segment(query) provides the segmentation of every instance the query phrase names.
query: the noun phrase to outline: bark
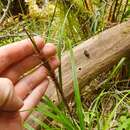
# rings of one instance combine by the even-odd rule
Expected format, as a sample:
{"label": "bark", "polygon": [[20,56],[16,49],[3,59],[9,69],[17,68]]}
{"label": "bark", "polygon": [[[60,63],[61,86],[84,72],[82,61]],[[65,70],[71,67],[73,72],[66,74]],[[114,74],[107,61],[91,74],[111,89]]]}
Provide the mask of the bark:
{"label": "bark", "polygon": [[[126,57],[130,55],[130,21],[123,23],[105,31],[101,33],[82,43],[74,48],[74,55],[76,63],[78,79],[80,88],[81,88],[88,84],[93,79],[98,75],[103,72],[105,72],[111,69],[122,57]],[[69,52],[66,52],[62,58],[62,66],[63,86],[65,95],[68,100],[73,93],[73,85],[70,60],[69,56]],[[57,105],[58,103],[57,95],[55,89],[55,88],[52,82],[51,82],[48,89],[46,93]],[[96,88],[91,88],[87,89],[92,91]]]}

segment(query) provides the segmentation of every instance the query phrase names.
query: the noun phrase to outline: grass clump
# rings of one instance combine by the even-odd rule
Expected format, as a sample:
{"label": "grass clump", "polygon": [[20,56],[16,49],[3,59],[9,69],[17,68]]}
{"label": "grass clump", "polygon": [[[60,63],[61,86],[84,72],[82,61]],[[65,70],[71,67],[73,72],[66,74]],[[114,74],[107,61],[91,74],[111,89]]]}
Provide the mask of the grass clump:
{"label": "grass clump", "polygon": [[[19,20],[19,16],[12,17],[8,19],[1,28],[0,35],[9,35],[9,37],[2,39],[0,44],[1,46],[27,37],[23,29],[23,25],[34,35],[42,35],[46,42],[55,42],[57,46],[59,60],[61,61],[62,54],[66,49],[70,56],[70,62],[72,71],[72,75],[74,91],[74,98],[72,102],[73,106],[71,114],[65,110],[65,106],[61,104],[57,107],[46,95],[42,100],[43,102],[36,107],[35,111],[41,113],[45,117],[44,121],[31,115],[34,122],[39,125],[38,129],[41,130],[43,129],[48,130],[110,130],[108,129],[123,130],[121,129],[129,130],[130,126],[130,115],[129,111],[130,101],[129,81],[128,76],[124,80],[121,75],[121,71],[123,70],[124,63],[126,63],[126,58],[122,58],[118,64],[108,73],[102,74],[100,78],[97,76],[98,84],[96,82],[94,87],[98,85],[99,89],[91,93],[93,94],[89,97],[86,96],[88,91],[83,96],[82,89],[80,92],[77,78],[76,65],[74,60],[73,51],[73,47],[80,43],[80,42],[89,38],[98,33],[119,23],[128,19],[130,15],[129,1],[119,0],[101,1],[97,0],[93,0],[85,2],[85,0],[63,0],[61,1],[57,0],[55,1],[51,1],[46,5],[45,10],[42,8],[43,11],[38,11],[39,7],[37,5],[37,11],[34,10],[34,5],[32,3],[28,3],[30,13],[26,15],[22,15],[22,20]],[[62,81],[62,65],[60,65],[58,71],[58,80],[61,90],[63,86]],[[25,128],[29,130],[35,130],[27,123],[25,123]]]}

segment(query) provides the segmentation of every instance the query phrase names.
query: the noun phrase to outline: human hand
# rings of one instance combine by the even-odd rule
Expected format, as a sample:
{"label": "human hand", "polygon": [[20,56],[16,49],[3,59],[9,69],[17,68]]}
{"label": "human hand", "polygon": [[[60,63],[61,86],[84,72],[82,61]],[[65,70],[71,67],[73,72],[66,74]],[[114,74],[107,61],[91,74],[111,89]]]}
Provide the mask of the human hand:
{"label": "human hand", "polygon": [[[48,74],[46,68],[40,65],[38,65],[42,62],[37,57],[34,51],[31,41],[28,39],[22,41],[5,46],[1,47],[0,50],[0,130],[22,130],[22,124],[26,119],[29,116],[30,112],[28,111],[23,111],[25,110],[29,110],[36,106],[37,105],[44,94],[48,86],[48,80],[47,78]],[[54,45],[50,44],[43,44],[43,40],[39,37],[35,37],[35,40],[39,49],[41,50],[41,54],[48,59],[51,67],[54,71],[56,69],[58,65],[58,61],[56,58],[56,49]],[[25,76],[24,74],[28,72],[30,70],[34,68],[35,67],[36,68],[33,72]]]}

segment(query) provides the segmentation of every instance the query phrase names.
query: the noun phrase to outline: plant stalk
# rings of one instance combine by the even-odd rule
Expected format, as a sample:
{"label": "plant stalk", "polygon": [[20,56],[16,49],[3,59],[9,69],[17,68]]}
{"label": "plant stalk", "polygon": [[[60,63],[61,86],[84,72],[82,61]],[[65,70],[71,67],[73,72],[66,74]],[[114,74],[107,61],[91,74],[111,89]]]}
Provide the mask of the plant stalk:
{"label": "plant stalk", "polygon": [[38,48],[36,44],[34,39],[28,31],[24,28],[24,30],[31,41],[37,54],[38,54],[38,58],[41,60],[42,64],[48,71],[49,75],[54,83],[56,88],[59,92],[64,103],[67,109],[70,116],[72,117],[71,111],[68,104],[63,92],[62,87],[61,88],[59,81],[58,83],[58,79],[54,71],[52,70],[50,65],[48,61],[45,57],[41,56],[41,52]]}

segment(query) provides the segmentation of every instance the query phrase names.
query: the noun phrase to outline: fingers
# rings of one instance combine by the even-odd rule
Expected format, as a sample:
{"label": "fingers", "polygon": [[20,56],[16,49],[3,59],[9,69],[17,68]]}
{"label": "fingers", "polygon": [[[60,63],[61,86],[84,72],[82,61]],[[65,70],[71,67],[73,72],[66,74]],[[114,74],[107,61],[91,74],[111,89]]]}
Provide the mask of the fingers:
{"label": "fingers", "polygon": [[[24,40],[23,40],[15,43],[0,47],[0,72],[1,72],[6,68],[10,66],[10,65],[19,61],[30,55],[34,53],[34,51],[31,41],[28,39]],[[42,48],[43,48],[44,44],[43,39],[37,36],[37,37],[34,38],[36,42],[39,49]]]}
{"label": "fingers", "polygon": [[[2,71],[2,75],[1,73],[2,77],[6,77],[10,79],[11,79],[14,84],[19,80],[19,77],[29,70],[33,68],[38,65],[41,61],[42,60],[38,59],[38,58],[35,54],[30,56],[29,56],[24,59],[18,63],[11,66],[3,72]],[[58,65],[59,64],[58,61],[54,56],[56,53],[56,49],[54,45],[52,44],[46,44],[44,48],[43,48],[41,52],[43,53],[43,57],[45,55],[47,57],[51,59],[49,61],[52,68],[53,69],[55,69]],[[45,50],[48,49],[48,51]]]}
{"label": "fingers", "polygon": [[48,58],[55,55],[56,53],[56,48],[53,44],[49,43],[45,44],[45,45],[42,52],[41,52],[43,55],[44,56],[47,58]]}
{"label": "fingers", "polygon": [[41,66],[41,67],[36,70],[36,71],[22,79],[16,84],[15,89],[16,95],[22,99],[24,99],[34,88],[44,80],[47,76],[47,72],[45,67]]}
{"label": "fingers", "polygon": [[12,111],[18,111],[23,105],[23,104],[22,100],[18,98],[15,94],[14,89],[12,82],[8,79],[4,78],[0,78],[0,110],[7,111],[7,112]]}
{"label": "fingers", "polygon": [[20,62],[15,65],[13,65],[4,71],[1,75],[2,77],[6,77],[10,79],[13,83],[14,84],[19,80],[20,76],[21,76],[25,73],[33,68],[39,64],[40,64],[41,61],[38,59],[36,55],[31,55],[33,56],[30,56],[26,58]]}
{"label": "fingers", "polygon": [[49,59],[49,63],[51,67],[52,70],[55,70],[60,64],[59,59],[58,61],[57,57],[54,56]]}
{"label": "fingers", "polygon": [[40,101],[46,90],[48,85],[48,80],[47,79],[45,80],[38,85],[32,92],[24,101],[24,105],[21,109],[20,111],[22,112],[20,113],[23,120],[24,121],[25,121],[27,117],[28,117],[31,112],[30,110],[36,106]]}

